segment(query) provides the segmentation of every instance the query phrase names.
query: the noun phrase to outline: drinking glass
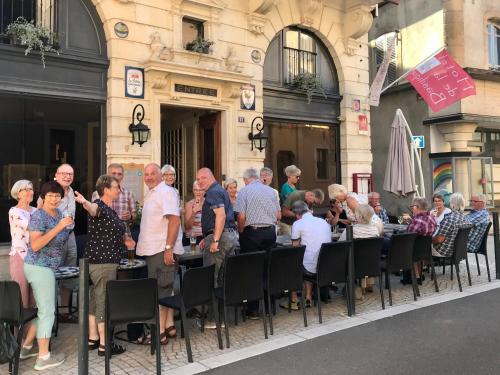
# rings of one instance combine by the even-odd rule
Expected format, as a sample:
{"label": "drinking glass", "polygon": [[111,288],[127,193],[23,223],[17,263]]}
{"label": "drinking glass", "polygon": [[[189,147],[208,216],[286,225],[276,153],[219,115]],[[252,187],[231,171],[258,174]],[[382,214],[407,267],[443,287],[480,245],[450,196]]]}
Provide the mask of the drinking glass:
{"label": "drinking glass", "polygon": [[398,223],[401,224],[403,223],[403,216],[398,216]]}
{"label": "drinking glass", "polygon": [[196,250],[196,237],[192,236],[190,236],[190,244],[191,252],[195,252]]}

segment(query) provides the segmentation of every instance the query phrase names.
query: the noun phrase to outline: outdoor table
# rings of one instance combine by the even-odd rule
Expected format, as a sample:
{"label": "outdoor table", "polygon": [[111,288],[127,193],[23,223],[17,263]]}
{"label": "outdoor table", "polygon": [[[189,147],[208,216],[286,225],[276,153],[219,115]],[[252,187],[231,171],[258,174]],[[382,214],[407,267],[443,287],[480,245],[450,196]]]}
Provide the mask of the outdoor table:
{"label": "outdoor table", "polygon": [[[67,306],[60,306],[58,297],[59,287],[59,281],[69,279],[75,278],[79,276],[79,267],[62,266],[58,268],[55,272],[55,278],[57,282],[56,285],[55,297],[56,301],[56,306],[54,328],[54,335],[56,336],[58,335],[59,317],[59,308],[64,307],[69,307]],[[70,315],[77,311],[77,309],[70,308]]]}
{"label": "outdoor table", "polygon": [[184,254],[179,255],[178,260],[178,264],[186,267],[186,269],[195,267],[202,266],[203,262],[203,253],[197,244],[195,251],[191,251],[191,247],[192,246],[188,245],[184,247]]}
{"label": "outdoor table", "polygon": [[133,270],[147,266],[146,265],[146,261],[142,259],[134,259],[132,263],[129,262],[128,259],[121,259],[120,262],[118,269],[120,271],[124,271]]}
{"label": "outdoor table", "polygon": [[386,237],[390,237],[396,232],[406,232],[407,230],[407,224],[393,224],[387,223],[389,224],[384,224],[384,234]]}

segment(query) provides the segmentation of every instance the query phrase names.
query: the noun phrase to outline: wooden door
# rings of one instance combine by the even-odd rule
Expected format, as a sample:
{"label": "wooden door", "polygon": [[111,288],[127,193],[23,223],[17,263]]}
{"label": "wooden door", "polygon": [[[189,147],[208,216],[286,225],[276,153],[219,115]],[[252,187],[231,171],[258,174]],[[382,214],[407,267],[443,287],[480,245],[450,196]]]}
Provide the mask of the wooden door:
{"label": "wooden door", "polygon": [[210,168],[218,181],[221,181],[221,119],[220,112],[201,116],[199,120],[198,159],[198,168],[206,167]]}

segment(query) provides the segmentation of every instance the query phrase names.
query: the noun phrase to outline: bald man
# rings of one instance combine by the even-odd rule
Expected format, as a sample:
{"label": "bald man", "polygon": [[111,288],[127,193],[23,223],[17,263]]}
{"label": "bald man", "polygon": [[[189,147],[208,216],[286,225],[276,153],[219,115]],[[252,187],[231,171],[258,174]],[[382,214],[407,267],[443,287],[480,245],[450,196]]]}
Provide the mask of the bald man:
{"label": "bald man", "polygon": [[[180,225],[180,211],[177,193],[175,189],[163,183],[160,166],[154,163],[149,163],[144,170],[144,181],[149,190],[145,197],[140,226],[140,233],[137,245],[137,255],[145,256],[148,269],[148,277],[158,279],[158,289],[159,299],[172,295],[175,277],[177,270],[177,256],[185,253],[182,244],[182,231]],[[162,345],[167,344],[168,339],[176,336],[173,310],[160,305],[160,340]]]}
{"label": "bald man", "polygon": [[[202,209],[202,230],[204,238],[200,243],[200,246],[203,250],[203,261],[204,267],[215,263],[215,282],[216,286],[222,286],[222,280],[223,272],[222,267],[226,256],[234,254],[237,241],[237,233],[232,206],[227,192],[216,180],[211,170],[207,168],[201,168],[197,174],[197,180],[199,187],[205,191],[205,198]],[[211,321],[205,323],[205,328],[215,328],[215,323]]]}

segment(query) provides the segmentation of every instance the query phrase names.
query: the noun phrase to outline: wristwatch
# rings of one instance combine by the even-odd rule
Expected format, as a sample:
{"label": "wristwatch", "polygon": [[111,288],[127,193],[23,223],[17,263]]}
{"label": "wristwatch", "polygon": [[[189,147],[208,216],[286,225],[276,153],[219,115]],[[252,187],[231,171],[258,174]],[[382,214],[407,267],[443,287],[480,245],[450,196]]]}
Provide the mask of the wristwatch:
{"label": "wristwatch", "polygon": [[173,248],[174,247],[170,245],[166,245],[165,248],[165,250],[169,251],[167,250],[172,250]]}
{"label": "wristwatch", "polygon": [[219,243],[219,240],[215,240],[215,239],[211,242],[215,243]]}

